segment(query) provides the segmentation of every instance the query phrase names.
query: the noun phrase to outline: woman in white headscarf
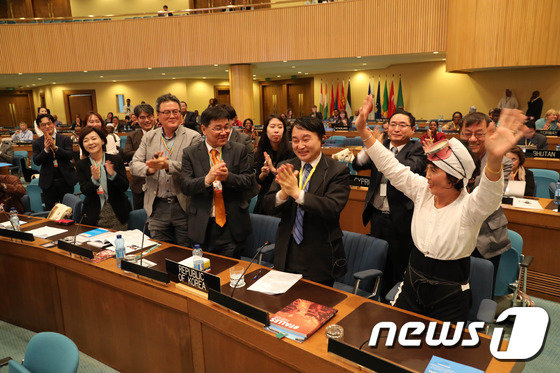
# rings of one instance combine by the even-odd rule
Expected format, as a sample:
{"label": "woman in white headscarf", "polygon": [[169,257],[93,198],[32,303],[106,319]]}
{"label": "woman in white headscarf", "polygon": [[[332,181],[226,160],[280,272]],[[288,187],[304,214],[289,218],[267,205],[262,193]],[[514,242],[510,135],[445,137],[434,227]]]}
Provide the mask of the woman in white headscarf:
{"label": "woman in white headscarf", "polygon": [[514,109],[518,109],[519,105],[517,100],[514,94],[511,89],[506,89],[504,95],[500,100],[498,104],[498,108],[502,109],[505,108]]}
{"label": "woman in white headscarf", "polygon": [[377,167],[394,186],[414,202],[414,209],[411,227],[412,237],[416,247],[412,249],[404,280],[392,304],[398,307],[446,321],[466,321],[471,302],[469,283],[470,275],[470,256],[475,248],[479,231],[484,220],[500,206],[503,192],[502,158],[522,136],[521,128],[525,117],[520,111],[506,109],[502,111],[499,128],[489,125],[486,141],[488,158],[479,187],[469,195],[465,187],[475,172],[476,164],[468,149],[458,139],[444,140],[425,148],[429,161],[425,177],[416,174],[396,160],[392,152],[383,146],[380,133],[370,130],[366,125],[367,114],[373,109],[372,97],[368,96],[361,109],[356,125],[368,154]]}

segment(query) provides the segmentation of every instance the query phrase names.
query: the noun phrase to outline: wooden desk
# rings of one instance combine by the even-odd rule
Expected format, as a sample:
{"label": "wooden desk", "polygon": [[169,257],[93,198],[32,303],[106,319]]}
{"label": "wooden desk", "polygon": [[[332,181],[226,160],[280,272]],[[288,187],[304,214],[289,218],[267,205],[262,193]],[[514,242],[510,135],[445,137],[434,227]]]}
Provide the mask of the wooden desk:
{"label": "wooden desk", "polygon": [[[279,339],[258,324],[207,300],[206,294],[171,283],[167,285],[151,281],[119,270],[113,257],[98,264],[70,256],[57,248],[47,249],[39,246],[47,240],[37,239],[33,242],[23,243],[0,238],[0,312],[0,319],[38,332],[47,330],[63,333],[73,340],[81,351],[122,372],[222,372],[270,371],[275,372],[347,372],[364,371],[364,368],[327,352],[327,340],[323,327],[303,343]],[[337,323],[365,303],[369,303],[385,317],[400,323],[403,319],[430,320],[413,313],[403,311],[346,293],[341,293],[346,297],[336,305],[338,313],[328,324]],[[432,355],[439,351],[425,348],[411,353],[394,356],[402,365],[419,364],[418,355],[427,364]],[[501,362],[491,358],[487,371],[495,372],[518,370],[524,366],[523,362]],[[451,354],[456,362],[465,362],[465,356],[473,353],[459,348]],[[227,270],[217,274],[226,285],[229,275]],[[367,329],[381,320],[372,317]],[[489,351],[477,349],[477,354],[482,353],[488,358]],[[41,220],[30,225],[34,227],[45,223]],[[171,246],[164,244],[154,254]],[[269,297],[274,302],[282,296]],[[278,302],[277,309],[285,305]]]}
{"label": "wooden desk", "polygon": [[555,150],[557,145],[560,145],[560,137],[556,136],[547,136],[548,148],[550,150]]}
{"label": "wooden desk", "polygon": [[508,228],[520,234],[523,238],[523,254],[535,256],[528,272],[527,289],[529,294],[555,301],[560,303],[560,214],[552,211],[553,203],[551,199],[538,199],[545,210],[536,210],[517,208],[507,205],[503,205],[504,212],[508,220]]}
{"label": "wooden desk", "polygon": [[560,159],[535,158],[526,158],[524,167],[529,168],[535,168],[553,170],[559,172],[560,172]]}

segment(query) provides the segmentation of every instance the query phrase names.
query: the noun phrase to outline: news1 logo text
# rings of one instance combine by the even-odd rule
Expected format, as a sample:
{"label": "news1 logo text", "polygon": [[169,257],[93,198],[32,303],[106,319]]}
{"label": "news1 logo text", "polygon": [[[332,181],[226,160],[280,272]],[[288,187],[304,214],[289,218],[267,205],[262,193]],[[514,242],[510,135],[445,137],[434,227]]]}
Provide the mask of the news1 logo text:
{"label": "news1 logo text", "polygon": [[[465,322],[457,322],[454,332],[450,322],[444,322],[439,333],[437,332],[438,322],[430,322],[426,331],[426,323],[419,321],[413,321],[405,323],[398,332],[395,323],[385,321],[377,324],[373,327],[369,343],[369,347],[377,347],[380,333],[384,329],[388,331],[385,343],[386,347],[393,347],[396,339],[399,345],[406,347],[420,347],[423,340],[429,347],[455,347],[459,346],[466,347],[475,347],[479,345],[480,339],[478,332],[484,330],[484,322],[479,321],[470,323],[467,327],[468,333],[464,333]],[[537,307],[514,307],[503,311],[496,320],[497,323],[504,321],[508,316],[516,316],[508,343],[507,349],[503,351],[498,351],[503,335],[503,327],[494,327],[490,344],[490,352],[496,359],[505,360],[527,360],[532,358],[540,352],[545,341],[550,317],[544,309]]]}

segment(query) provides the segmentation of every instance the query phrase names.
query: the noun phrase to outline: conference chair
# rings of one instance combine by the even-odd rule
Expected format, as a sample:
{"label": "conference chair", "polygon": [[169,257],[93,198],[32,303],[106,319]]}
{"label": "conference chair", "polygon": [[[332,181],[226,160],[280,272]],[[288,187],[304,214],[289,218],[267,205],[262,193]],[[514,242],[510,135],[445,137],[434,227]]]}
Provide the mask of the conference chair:
{"label": "conference chair", "polygon": [[18,174],[21,178],[22,172],[22,162],[26,162],[27,160],[28,155],[27,151],[14,151],[14,156],[10,170],[18,170]]}
{"label": "conference chair", "polygon": [[540,169],[530,169],[533,173],[536,186],[536,197],[543,198],[550,198],[549,190],[549,184],[553,182],[557,182],[560,177],[558,172],[552,170]]}
{"label": "conference chair", "polygon": [[556,182],[550,182],[548,188],[549,194],[549,198],[554,199],[554,196],[556,188]]}
{"label": "conference chair", "polygon": [[125,195],[126,194],[128,199],[131,206],[134,206],[133,201],[133,196],[132,192],[130,188],[129,188],[125,191]]}
{"label": "conference chair", "polygon": [[72,208],[72,215],[71,219],[77,222],[81,219],[82,215],[82,211],[83,201],[79,196],[72,194],[68,193],[63,196],[62,204],[63,204]]}
{"label": "conference chair", "polygon": [[343,145],[344,147],[355,146],[363,146],[363,142],[361,138],[362,137],[353,137],[351,138],[345,138]]}
{"label": "conference chair", "polygon": [[[43,212],[44,210],[41,195],[42,189],[36,184],[29,184],[26,188],[27,194],[29,198],[30,211],[34,213]],[[33,179],[36,180],[38,179]]]}
{"label": "conference chair", "polygon": [[[470,266],[470,286],[472,298],[472,303],[468,315],[468,321],[482,321],[487,324],[493,323],[497,307],[497,303],[492,298],[493,272],[493,264],[488,260],[480,258],[471,257]],[[401,283],[397,283],[385,296],[385,300],[389,302],[393,300]]]}
{"label": "conference chair", "polygon": [[[523,245],[523,239],[519,234],[511,230],[508,230],[508,236],[511,242],[511,248],[507,251],[502,253],[496,278],[496,282],[494,296],[502,296],[513,293],[512,304],[514,306],[521,305],[518,298],[519,290],[526,294],[527,276],[527,272],[528,268],[533,261],[533,257],[528,255],[526,256],[522,255]],[[521,306],[527,306],[526,302],[522,301]]]}
{"label": "conference chair", "polygon": [[259,196],[255,196],[251,199],[250,204],[248,209],[249,213],[253,213],[258,197]]}
{"label": "conference chair", "polygon": [[35,164],[34,159],[33,161],[33,157],[31,157],[30,161],[31,169],[32,169],[36,171],[36,173],[40,173],[41,167],[41,166]]}
{"label": "conference chair", "polygon": [[327,139],[325,143],[325,147],[342,147],[344,146],[344,142],[346,138],[345,136],[340,136],[336,135],[338,136],[332,136]]}
{"label": "conference chair", "polygon": [[25,194],[25,195],[21,197],[20,201],[23,207],[23,212],[21,213],[25,215],[29,215],[32,213],[30,204],[30,200],[29,195]]}
{"label": "conference chair", "polygon": [[120,136],[120,148],[123,149],[124,149],[126,142],[127,136]]}
{"label": "conference chair", "polygon": [[77,372],[79,363],[79,350],[72,340],[61,334],[50,332],[43,332],[37,334],[31,338],[26,348],[24,360],[21,364],[12,359],[8,361],[9,369],[9,373],[73,373]]}
{"label": "conference chair", "polygon": [[137,210],[133,210],[129,213],[128,224],[128,229],[131,230],[137,229],[141,231],[145,229],[144,233],[148,236],[150,236],[150,234],[147,224],[144,228],[144,225],[147,219],[147,212],[143,209],[139,209]]}
{"label": "conference chair", "polygon": [[379,286],[385,266],[387,257],[388,245],[386,241],[370,236],[347,231],[343,231],[343,243],[346,256],[348,269],[345,275],[337,279],[333,286],[334,288],[358,295],[368,298],[377,299]]}
{"label": "conference chair", "polygon": [[255,214],[251,213],[250,217],[252,229],[252,233],[248,238],[244,249],[241,255],[241,260],[250,261],[260,247],[267,242],[271,243],[263,248],[257,259],[257,263],[266,266],[271,267],[274,260],[273,252],[277,229],[280,222],[280,218],[266,215]]}

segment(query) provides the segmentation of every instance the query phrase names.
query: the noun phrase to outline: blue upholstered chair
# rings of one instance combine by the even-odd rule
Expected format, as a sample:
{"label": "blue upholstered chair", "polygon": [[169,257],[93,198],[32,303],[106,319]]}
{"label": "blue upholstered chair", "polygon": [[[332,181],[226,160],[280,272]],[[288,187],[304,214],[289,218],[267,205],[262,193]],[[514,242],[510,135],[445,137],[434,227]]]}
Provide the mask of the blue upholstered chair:
{"label": "blue upholstered chair", "polygon": [[259,196],[255,196],[251,199],[250,204],[248,209],[249,213],[253,213],[258,197]]}
{"label": "blue upholstered chair", "polygon": [[250,261],[260,247],[268,241],[270,244],[264,247],[256,262],[263,265],[270,266],[273,261],[273,252],[277,229],[280,222],[280,218],[270,216],[250,213],[250,216],[252,228],[252,232],[247,240],[245,249],[241,254],[241,259],[243,260]]}
{"label": "blue upholstered chair", "polygon": [[560,176],[558,172],[552,170],[540,169],[530,169],[533,173],[536,186],[536,197],[543,198],[550,198],[549,189],[549,184],[553,182],[557,182]]}
{"label": "blue upholstered chair", "polygon": [[383,240],[369,236],[352,232],[343,231],[343,243],[347,260],[347,265],[348,269],[346,275],[335,280],[334,288],[370,298],[376,298],[379,285],[385,267],[388,248],[388,243]]}
{"label": "blue upholstered chair", "polygon": [[43,332],[35,335],[29,342],[26,349],[23,363],[21,364],[13,360],[9,360],[9,373],[76,373],[79,363],[79,351],[75,344],[67,337],[61,334],[50,332]]}
{"label": "blue upholstered chair", "polygon": [[343,145],[344,147],[355,146],[363,146],[363,142],[361,138],[362,137],[352,137],[350,138],[345,138]]}
{"label": "blue upholstered chair", "polygon": [[13,167],[10,167],[10,170],[16,170],[18,171],[18,175],[22,176],[22,159],[25,163],[26,162],[28,155],[27,151],[14,151],[14,157],[12,163]]}
{"label": "blue upholstered chair", "polygon": [[[494,321],[497,305],[492,299],[493,269],[493,264],[488,260],[480,258],[470,257],[470,286],[472,297],[472,303],[468,315],[468,321],[482,321],[489,325]],[[394,298],[401,283],[397,283],[385,296],[386,301],[392,301]]]}
{"label": "blue upholstered chair", "polygon": [[332,136],[327,139],[325,143],[325,147],[342,147],[344,146],[344,142],[346,138],[345,136],[340,136],[336,135],[338,136]]}
{"label": "blue upholstered chair", "polygon": [[30,211],[35,213],[44,211],[44,209],[41,197],[41,188],[37,185],[39,184],[29,184],[26,188],[27,194],[29,198]]}
{"label": "blue upholstered chair", "polygon": [[508,235],[511,242],[511,248],[505,252],[501,254],[499,265],[496,278],[496,283],[494,287],[494,296],[503,296],[512,293],[512,290],[509,285],[513,283],[518,279],[519,269],[519,263],[521,262],[521,258],[523,245],[523,238],[517,233],[508,229]]}
{"label": "blue upholstered chair", "polygon": [[[131,230],[137,229],[141,231],[144,229],[144,225],[147,219],[147,214],[145,210],[143,209],[139,209],[137,210],[133,210],[129,213],[128,224],[128,229]],[[150,236],[150,234],[147,226],[146,226],[144,231],[146,235]]]}
{"label": "blue upholstered chair", "polygon": [[68,193],[63,196],[62,204],[63,204],[72,208],[72,220],[76,221],[77,222],[81,219],[82,215],[82,208],[83,202],[81,198],[80,197],[73,194]]}
{"label": "blue upholstered chair", "polygon": [[556,182],[550,182],[548,188],[549,194],[549,198],[554,199],[554,196],[556,188]]}

